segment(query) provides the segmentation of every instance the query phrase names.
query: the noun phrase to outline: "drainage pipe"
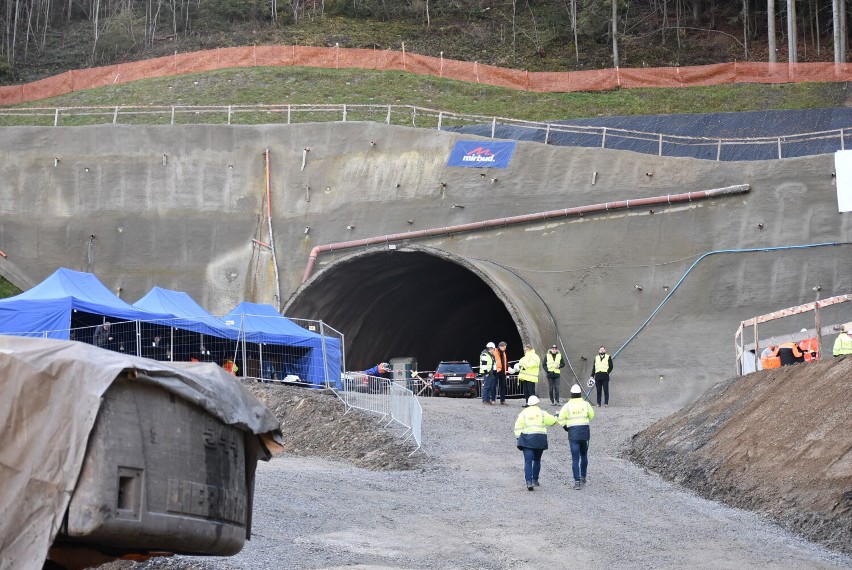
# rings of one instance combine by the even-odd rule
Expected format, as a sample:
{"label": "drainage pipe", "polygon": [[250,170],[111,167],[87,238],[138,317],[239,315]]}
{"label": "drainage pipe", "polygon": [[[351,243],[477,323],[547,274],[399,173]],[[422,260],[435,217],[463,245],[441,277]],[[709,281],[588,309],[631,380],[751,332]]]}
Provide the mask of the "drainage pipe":
{"label": "drainage pipe", "polygon": [[751,188],[747,183],[723,188],[631,200],[617,201],[501,218],[450,226],[408,232],[315,246],[311,251],[302,281],[303,284],[310,278],[319,255],[324,252],[398,241],[448,235],[558,218],[576,216],[581,217],[585,215],[617,210],[692,201],[722,196],[739,194],[748,192]]}
{"label": "drainage pipe", "polygon": [[645,321],[640,326],[624,343],[621,347],[612,354],[612,358],[615,359],[646,327],[673,295],[699,263],[709,256],[719,254],[787,251],[825,247],[832,247],[852,244],[852,242],[825,242],[808,244],[752,248],[730,249],[710,251],[700,255],[696,261],[692,264]]}

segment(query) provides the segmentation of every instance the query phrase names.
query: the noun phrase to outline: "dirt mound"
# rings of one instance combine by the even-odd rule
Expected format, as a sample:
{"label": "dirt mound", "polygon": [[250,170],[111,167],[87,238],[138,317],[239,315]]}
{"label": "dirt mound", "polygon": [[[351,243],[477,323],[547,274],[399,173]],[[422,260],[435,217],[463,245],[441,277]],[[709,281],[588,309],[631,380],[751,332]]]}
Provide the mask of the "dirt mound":
{"label": "dirt mound", "polygon": [[245,382],[245,386],[269,408],[281,422],[285,443],[285,452],[301,456],[316,456],[349,461],[359,467],[374,470],[407,470],[419,468],[426,459],[422,454],[409,455],[416,447],[408,440],[402,443],[397,436],[382,425],[380,416],[352,409],[347,413],[344,405],[333,393],[285,385],[267,383]]}
{"label": "dirt mound", "polygon": [[852,356],[763,371],[718,383],[693,403],[634,436],[630,457],[636,462],[711,499],[762,513],[792,531],[845,553],[852,553],[852,411],[849,400],[852,389]]}

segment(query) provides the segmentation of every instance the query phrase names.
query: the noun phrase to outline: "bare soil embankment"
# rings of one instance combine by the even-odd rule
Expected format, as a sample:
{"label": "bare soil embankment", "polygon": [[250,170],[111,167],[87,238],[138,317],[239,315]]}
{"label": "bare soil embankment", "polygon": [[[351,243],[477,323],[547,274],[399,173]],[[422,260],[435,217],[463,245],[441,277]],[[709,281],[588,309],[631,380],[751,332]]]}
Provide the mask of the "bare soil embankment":
{"label": "bare soil embankment", "polygon": [[634,436],[630,456],[632,460],[710,499],[762,513],[792,531],[839,551],[852,554],[852,403],[852,356],[764,371],[720,382],[692,403]]}

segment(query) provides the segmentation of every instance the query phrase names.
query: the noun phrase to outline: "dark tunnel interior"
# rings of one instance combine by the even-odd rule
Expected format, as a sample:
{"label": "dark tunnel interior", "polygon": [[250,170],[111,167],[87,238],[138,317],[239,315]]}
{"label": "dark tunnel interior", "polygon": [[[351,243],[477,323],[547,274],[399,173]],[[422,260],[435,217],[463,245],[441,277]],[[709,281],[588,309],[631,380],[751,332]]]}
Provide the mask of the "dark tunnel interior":
{"label": "dark tunnel interior", "polygon": [[391,250],[344,261],[327,270],[298,296],[287,309],[287,317],[320,319],[344,334],[347,370],[362,370],[395,357],[415,357],[418,370],[434,370],[440,360],[468,360],[476,367],[480,353],[488,341],[506,341],[508,357],[514,361],[523,355],[520,337],[512,317],[495,292],[473,272],[459,264],[424,252]]}

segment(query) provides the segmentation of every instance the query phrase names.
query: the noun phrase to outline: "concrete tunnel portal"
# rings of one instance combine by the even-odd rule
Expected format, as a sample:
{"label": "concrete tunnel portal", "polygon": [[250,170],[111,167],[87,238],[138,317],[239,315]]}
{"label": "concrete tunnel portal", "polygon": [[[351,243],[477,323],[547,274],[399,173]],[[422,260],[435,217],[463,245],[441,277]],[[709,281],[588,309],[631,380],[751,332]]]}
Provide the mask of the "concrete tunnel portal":
{"label": "concrete tunnel portal", "polygon": [[440,360],[468,360],[475,368],[480,353],[487,342],[507,341],[509,358],[515,360],[523,355],[522,338],[540,344],[539,326],[528,318],[537,311],[524,310],[529,301],[516,298],[519,287],[499,271],[482,270],[479,264],[438,251],[421,248],[402,247],[391,250],[386,248],[361,252],[334,261],[300,287],[285,306],[284,314],[298,318],[319,318],[344,334],[347,370],[363,370],[379,362],[398,357],[415,357],[419,370],[434,370]]}

